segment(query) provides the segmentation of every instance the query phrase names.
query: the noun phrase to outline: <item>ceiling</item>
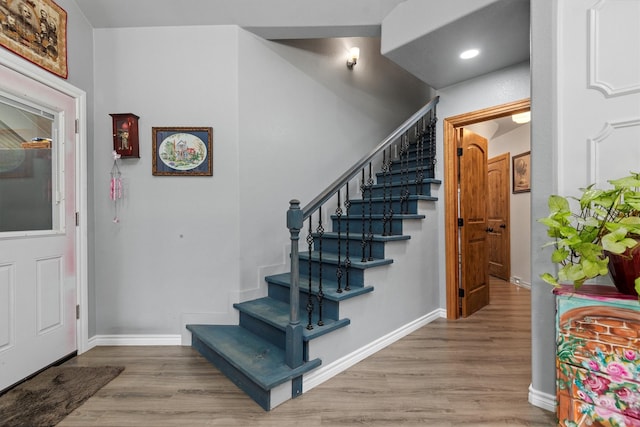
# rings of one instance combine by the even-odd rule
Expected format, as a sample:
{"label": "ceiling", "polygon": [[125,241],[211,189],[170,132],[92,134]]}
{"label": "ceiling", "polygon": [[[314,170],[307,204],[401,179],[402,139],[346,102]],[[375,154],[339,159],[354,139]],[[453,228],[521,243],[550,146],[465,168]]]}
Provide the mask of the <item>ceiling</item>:
{"label": "ceiling", "polygon": [[[331,37],[380,37],[380,25],[384,18],[406,0],[146,0],[75,0],[92,26],[98,28],[202,25],[237,25],[268,39],[322,38]],[[440,89],[529,59],[529,0],[502,0],[488,1],[485,7],[477,8],[477,0],[455,0],[457,9],[461,9],[461,4],[469,4],[470,13],[459,15],[451,21],[451,14],[443,13],[429,17],[430,21],[446,15],[449,21],[430,26],[429,32],[387,53],[386,56],[435,89]],[[459,51],[470,46],[476,47],[482,52],[478,57],[464,62],[458,58]],[[432,3],[435,12],[451,6],[439,0],[418,0]]]}

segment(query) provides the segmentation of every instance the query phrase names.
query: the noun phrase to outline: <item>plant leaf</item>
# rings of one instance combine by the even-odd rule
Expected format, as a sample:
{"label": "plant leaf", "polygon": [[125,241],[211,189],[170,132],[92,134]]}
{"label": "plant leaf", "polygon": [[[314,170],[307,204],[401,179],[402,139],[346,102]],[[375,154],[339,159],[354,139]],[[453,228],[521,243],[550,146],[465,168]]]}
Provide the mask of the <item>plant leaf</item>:
{"label": "plant leaf", "polygon": [[548,201],[549,211],[552,213],[564,212],[568,212],[570,211],[569,207],[569,203],[567,199],[561,196],[555,195],[550,195]]}
{"label": "plant leaf", "polygon": [[570,251],[566,249],[561,248],[557,248],[552,254],[551,258],[552,262],[556,263],[560,263],[564,260],[570,255]]}
{"label": "plant leaf", "polygon": [[550,274],[549,273],[545,273],[541,275],[540,274],[540,278],[547,283],[557,287],[561,286],[558,283],[556,278]]}

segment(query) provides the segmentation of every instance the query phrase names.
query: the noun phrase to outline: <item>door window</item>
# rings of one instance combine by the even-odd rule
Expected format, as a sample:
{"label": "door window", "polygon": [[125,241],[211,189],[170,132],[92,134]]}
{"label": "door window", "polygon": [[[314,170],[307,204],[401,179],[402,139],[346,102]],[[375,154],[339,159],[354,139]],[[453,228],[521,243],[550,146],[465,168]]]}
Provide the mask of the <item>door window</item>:
{"label": "door window", "polygon": [[61,197],[59,192],[57,152],[55,137],[57,118],[56,114],[6,94],[0,93],[0,233],[56,230],[60,229],[59,201]]}

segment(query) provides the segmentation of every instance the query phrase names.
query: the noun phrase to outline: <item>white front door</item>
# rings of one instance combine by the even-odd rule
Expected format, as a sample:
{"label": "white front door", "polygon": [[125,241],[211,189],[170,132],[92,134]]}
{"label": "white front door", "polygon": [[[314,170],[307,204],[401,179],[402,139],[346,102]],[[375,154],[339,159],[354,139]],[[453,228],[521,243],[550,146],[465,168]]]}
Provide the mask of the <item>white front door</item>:
{"label": "white front door", "polygon": [[76,329],[77,279],[76,274],[77,253],[75,213],[76,165],[76,100],[71,97],[0,65],[0,391],[77,350]]}

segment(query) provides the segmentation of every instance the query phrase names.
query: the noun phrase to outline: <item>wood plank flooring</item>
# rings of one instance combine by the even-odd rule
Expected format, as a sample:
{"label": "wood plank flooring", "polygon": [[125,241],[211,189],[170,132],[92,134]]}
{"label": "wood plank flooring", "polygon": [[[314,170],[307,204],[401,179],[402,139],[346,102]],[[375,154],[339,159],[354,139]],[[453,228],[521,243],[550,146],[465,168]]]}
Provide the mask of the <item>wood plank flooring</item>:
{"label": "wood plank flooring", "polygon": [[456,321],[438,319],[294,400],[287,402],[270,412],[264,411],[190,347],[97,347],[67,362],[71,365],[124,365],[125,371],[65,419],[58,426],[306,426],[397,426],[402,425],[437,426],[555,426],[555,415],[529,404],[527,398],[530,381],[530,291],[498,280],[491,280],[491,304],[468,318]]}

